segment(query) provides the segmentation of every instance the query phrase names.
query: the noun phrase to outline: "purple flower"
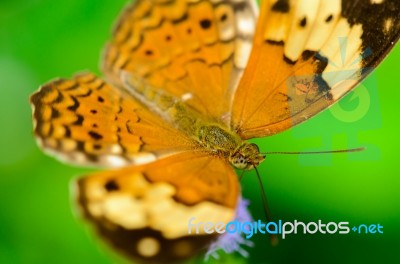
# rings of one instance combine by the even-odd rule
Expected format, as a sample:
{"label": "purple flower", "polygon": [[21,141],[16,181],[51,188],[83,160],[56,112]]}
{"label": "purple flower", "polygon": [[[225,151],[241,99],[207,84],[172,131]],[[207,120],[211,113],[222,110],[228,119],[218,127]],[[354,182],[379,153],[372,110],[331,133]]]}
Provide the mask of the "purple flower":
{"label": "purple flower", "polygon": [[[231,233],[225,232],[224,234],[218,237],[215,241],[211,243],[207,252],[205,255],[206,262],[210,257],[210,256],[216,259],[219,259],[219,255],[217,251],[221,249],[229,254],[234,252],[238,252],[240,254],[244,257],[248,257],[248,252],[241,247],[244,246],[253,247],[254,243],[251,241],[244,238],[242,232],[237,232]],[[248,222],[253,222],[253,218],[247,208],[249,204],[249,201],[244,199],[240,197],[237,205],[236,212],[235,221],[238,221],[239,223]]]}

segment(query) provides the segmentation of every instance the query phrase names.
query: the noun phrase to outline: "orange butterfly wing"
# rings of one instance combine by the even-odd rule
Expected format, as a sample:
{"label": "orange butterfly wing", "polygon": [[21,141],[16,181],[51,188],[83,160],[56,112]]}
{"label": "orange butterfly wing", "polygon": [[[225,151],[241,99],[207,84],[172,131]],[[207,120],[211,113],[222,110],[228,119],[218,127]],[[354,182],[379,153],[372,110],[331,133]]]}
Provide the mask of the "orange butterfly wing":
{"label": "orange butterfly wing", "polygon": [[263,0],[251,56],[234,98],[231,127],[245,139],[272,135],[304,121],[328,107],[347,93],[371,71],[384,57],[400,37],[400,1],[382,1],[378,4],[367,1],[324,1],[305,1]]}
{"label": "orange butterfly wing", "polygon": [[200,225],[197,235],[195,225],[190,229],[189,221],[194,225],[200,222],[222,222],[226,223],[233,220],[239,193],[239,184],[234,171],[226,161],[218,158],[194,153],[190,155],[176,155],[147,165],[131,167],[95,174],[79,179],[78,184],[78,200],[84,216],[92,222],[99,234],[118,250],[130,258],[142,260],[146,263],[153,262],[171,263],[188,257],[205,249],[212,239],[216,239],[216,234],[206,234]]}
{"label": "orange butterfly wing", "polygon": [[94,75],[88,73],[75,76],[72,80],[61,79],[51,82],[42,86],[31,98],[35,126],[34,130],[40,146],[47,151],[62,159],[76,164],[85,165],[89,164],[114,167],[152,162],[159,158],[180,152],[194,149],[196,144],[184,134],[145,108],[130,95],[111,86]]}
{"label": "orange butterfly wing", "polygon": [[114,32],[114,37],[110,42],[105,50],[103,62],[103,70],[110,81],[118,86],[125,86],[121,81],[121,74],[125,73],[132,74],[135,79],[142,78],[149,84],[164,90],[178,98],[186,98],[186,103],[200,112],[229,124],[229,115],[233,95],[250,52],[257,11],[256,3],[252,0],[222,1],[151,0],[138,0],[124,11]]}

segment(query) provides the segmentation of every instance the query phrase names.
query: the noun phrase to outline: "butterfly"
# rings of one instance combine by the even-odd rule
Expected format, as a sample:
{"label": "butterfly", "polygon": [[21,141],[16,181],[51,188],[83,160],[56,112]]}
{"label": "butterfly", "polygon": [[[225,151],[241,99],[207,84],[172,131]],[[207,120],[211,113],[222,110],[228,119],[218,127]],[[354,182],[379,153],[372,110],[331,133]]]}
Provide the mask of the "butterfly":
{"label": "butterfly", "polygon": [[103,78],[87,72],[78,74],[70,79],[57,79],[45,84],[31,96],[35,134],[40,148],[63,161],[79,165],[102,167],[111,169],[83,177],[76,182],[77,200],[82,213],[95,227],[98,233],[118,250],[131,258],[149,262],[173,262],[189,258],[217,238],[216,234],[188,234],[188,220],[195,215],[200,222],[217,221],[226,223],[233,220],[240,195],[240,185],[234,169],[249,170],[257,167],[266,157],[249,139],[274,135],[303,122],[335,103],[360,82],[387,54],[400,37],[400,3],[396,0],[326,0],[314,1],[264,0],[259,8],[255,0],[137,0],[130,4],[122,13],[102,57]]}

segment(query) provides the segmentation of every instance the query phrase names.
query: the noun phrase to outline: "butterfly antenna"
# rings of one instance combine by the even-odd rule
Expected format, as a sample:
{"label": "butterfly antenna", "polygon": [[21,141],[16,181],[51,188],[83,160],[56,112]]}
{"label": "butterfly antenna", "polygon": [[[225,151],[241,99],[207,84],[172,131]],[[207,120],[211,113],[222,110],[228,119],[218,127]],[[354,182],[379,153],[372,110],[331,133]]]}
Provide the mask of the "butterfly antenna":
{"label": "butterfly antenna", "polygon": [[338,153],[342,153],[359,152],[363,151],[367,148],[363,147],[359,147],[361,148],[347,149],[336,150],[324,151],[320,151],[302,152],[288,152],[284,151],[278,152],[262,152],[261,154],[300,154],[323,154]]}
{"label": "butterfly antenna", "polygon": [[242,172],[239,177],[239,181],[240,183],[244,175],[245,171],[243,168]]}
{"label": "butterfly antenna", "polygon": [[[267,222],[267,223],[272,221],[272,219],[268,204],[264,187],[258,170],[257,167],[254,167],[256,172],[257,178],[260,186],[262,199],[264,212]],[[272,245],[274,246],[278,244],[278,238],[276,234],[270,234],[271,244]]]}

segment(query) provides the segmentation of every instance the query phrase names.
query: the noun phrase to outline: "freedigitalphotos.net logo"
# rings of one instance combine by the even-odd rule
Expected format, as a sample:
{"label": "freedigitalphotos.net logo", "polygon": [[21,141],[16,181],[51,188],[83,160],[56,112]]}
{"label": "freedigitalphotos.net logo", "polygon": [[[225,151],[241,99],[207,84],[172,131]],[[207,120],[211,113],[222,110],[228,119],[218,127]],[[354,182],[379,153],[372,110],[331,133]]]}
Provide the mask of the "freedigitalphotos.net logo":
{"label": "freedigitalphotos.net logo", "polygon": [[287,235],[294,234],[343,234],[348,234],[352,231],[358,234],[383,234],[383,226],[380,224],[370,224],[368,225],[364,224],[356,225],[351,227],[350,223],[345,221],[337,223],[333,222],[324,223],[321,219],[316,222],[309,222],[307,223],[295,220],[292,222],[285,222],[281,220],[275,222],[273,221],[266,223],[260,220],[252,222],[241,222],[237,220],[226,223],[220,222],[208,222],[196,221],[196,217],[191,217],[188,222],[188,234],[211,234],[216,233],[220,234],[229,233],[239,233],[244,234],[247,239],[251,238],[255,234],[281,235],[282,239],[285,239]]}

